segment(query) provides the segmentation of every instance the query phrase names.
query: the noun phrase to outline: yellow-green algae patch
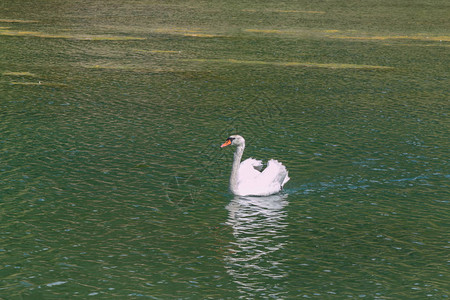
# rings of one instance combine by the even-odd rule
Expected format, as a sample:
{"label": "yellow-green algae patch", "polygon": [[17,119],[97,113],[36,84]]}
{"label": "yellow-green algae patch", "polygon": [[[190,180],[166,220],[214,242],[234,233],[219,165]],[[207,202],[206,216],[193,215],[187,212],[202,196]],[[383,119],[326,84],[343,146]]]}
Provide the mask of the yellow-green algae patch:
{"label": "yellow-green algae patch", "polygon": [[22,31],[4,30],[0,30],[0,35],[6,36],[27,37],[47,38],[60,39],[86,40],[99,41],[116,41],[139,40],[144,40],[146,39],[141,37],[125,36],[116,36],[94,35],[81,35],[59,34],[50,34],[41,32],[33,31]]}
{"label": "yellow-green algae patch", "polygon": [[347,33],[347,34],[354,33],[354,30],[347,30],[327,29],[323,30],[301,29],[287,29],[279,30],[281,29],[263,28],[248,28],[242,30],[245,32],[252,33],[273,34],[277,34],[291,36],[295,37],[302,36],[328,37],[336,37],[340,33],[341,35]]}
{"label": "yellow-green algae patch", "polygon": [[396,46],[415,47],[444,47],[446,48],[450,47],[450,44],[444,43],[397,43],[399,44],[393,43],[385,43],[382,45],[389,46]]}
{"label": "yellow-green algae patch", "polygon": [[159,28],[155,30],[158,33],[168,34],[175,35],[180,35],[188,37],[213,38],[218,37],[227,37],[224,35],[222,35],[211,33],[206,32],[199,29],[177,28]]}
{"label": "yellow-green algae patch", "polygon": [[186,61],[209,63],[226,63],[231,64],[254,65],[268,65],[286,67],[311,67],[318,68],[341,69],[356,69],[379,70],[384,70],[393,69],[393,67],[382,66],[368,65],[347,64],[337,63],[323,63],[301,62],[280,62],[258,61],[241,60],[229,59],[190,59]]}
{"label": "yellow-green algae patch", "polygon": [[123,71],[141,73],[170,73],[177,72],[173,69],[169,68],[149,67],[145,67],[133,65],[101,65],[97,64],[95,65],[84,65],[83,67],[87,68],[88,69],[109,70],[114,71]]}
{"label": "yellow-green algae patch", "polygon": [[151,50],[139,49],[135,49],[135,51],[140,52],[146,53],[157,54],[161,53],[164,54],[180,54],[181,52],[182,51],[172,50]]}
{"label": "yellow-green algae patch", "polygon": [[9,82],[13,85],[18,85],[33,86],[42,85],[42,83],[40,82],[16,82],[12,81],[14,82]]}
{"label": "yellow-green algae patch", "polygon": [[323,11],[313,11],[297,10],[273,10],[273,12],[284,13],[299,13],[316,14],[325,14],[325,12]]}
{"label": "yellow-green algae patch", "polygon": [[6,71],[8,72],[3,72],[4,77],[5,76],[9,76],[24,77],[36,77],[36,75],[32,73],[28,72],[10,72]]}
{"label": "yellow-green algae patch", "polygon": [[254,9],[242,9],[243,12],[249,12],[254,13],[261,12],[265,12],[284,13],[290,13],[315,14],[325,14],[325,12],[323,11],[317,11],[299,10],[289,10],[271,9],[260,10]]}
{"label": "yellow-green algae patch", "polygon": [[44,82],[39,81],[37,82],[17,82],[13,81],[9,83],[12,85],[16,85],[29,86],[39,86],[56,87],[68,87],[68,85],[60,83]]}
{"label": "yellow-green algae patch", "polygon": [[117,65],[101,65],[97,64],[95,65],[91,65],[85,66],[86,68],[91,69],[103,69],[120,70],[131,70],[137,68],[134,66],[127,66],[121,65],[123,66]]}
{"label": "yellow-green algae patch", "polygon": [[329,36],[329,38],[339,39],[362,40],[374,41],[378,40],[382,41],[387,40],[411,40],[430,41],[449,42],[450,40],[450,36],[440,36],[418,35],[407,35],[403,36],[397,35],[388,36],[390,35],[386,36]]}
{"label": "yellow-green algae patch", "polygon": [[258,33],[277,34],[287,33],[287,32],[279,30],[273,29],[246,29],[243,31],[247,32]]}
{"label": "yellow-green algae patch", "polygon": [[0,19],[0,23],[36,23],[39,21],[32,20],[28,20],[12,19]]}
{"label": "yellow-green algae patch", "polygon": [[222,36],[214,34],[197,33],[186,33],[182,35],[185,35],[183,36],[190,37],[198,37],[209,38],[218,37],[222,37]]}

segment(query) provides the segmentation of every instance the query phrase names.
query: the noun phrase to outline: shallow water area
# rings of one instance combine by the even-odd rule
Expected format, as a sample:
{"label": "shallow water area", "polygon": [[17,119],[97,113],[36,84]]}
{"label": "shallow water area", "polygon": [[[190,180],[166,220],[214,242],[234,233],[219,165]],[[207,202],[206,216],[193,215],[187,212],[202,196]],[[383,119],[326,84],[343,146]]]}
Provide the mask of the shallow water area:
{"label": "shallow water area", "polygon": [[[112,298],[195,299],[295,299],[299,298],[442,299],[449,298],[449,176],[448,155],[449,69],[448,2],[440,1],[429,4],[418,1],[326,2],[247,2],[189,1],[181,3],[150,1],[48,1],[42,2],[4,0],[0,12],[0,299]],[[285,164],[291,178],[282,193],[267,197],[235,197],[227,192],[234,148],[219,148],[230,134],[240,134],[247,140],[244,156],[262,160],[277,159]]]}

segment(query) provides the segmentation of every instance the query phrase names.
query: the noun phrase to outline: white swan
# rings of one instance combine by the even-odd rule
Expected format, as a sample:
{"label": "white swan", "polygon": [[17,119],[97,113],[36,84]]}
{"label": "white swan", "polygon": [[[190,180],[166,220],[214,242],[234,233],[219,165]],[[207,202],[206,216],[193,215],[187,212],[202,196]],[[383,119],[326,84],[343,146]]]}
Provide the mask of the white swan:
{"label": "white swan", "polygon": [[233,145],[237,146],[234,156],[230,180],[230,190],[233,194],[241,196],[265,196],[275,194],[281,191],[285,183],[290,179],[286,167],[281,163],[274,159],[269,160],[267,166],[264,171],[260,172],[263,166],[262,161],[251,158],[241,162],[241,160],[245,146],[245,139],[239,135],[231,135],[221,146],[222,148],[229,145]]}

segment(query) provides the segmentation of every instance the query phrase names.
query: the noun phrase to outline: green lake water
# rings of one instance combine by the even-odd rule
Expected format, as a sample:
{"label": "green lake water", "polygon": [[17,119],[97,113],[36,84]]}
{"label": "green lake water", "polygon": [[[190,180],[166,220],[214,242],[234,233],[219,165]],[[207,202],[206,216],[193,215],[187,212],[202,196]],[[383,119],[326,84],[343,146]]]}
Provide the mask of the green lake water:
{"label": "green lake water", "polygon": [[[1,0],[0,11],[0,299],[295,299],[304,298],[327,299],[445,299],[450,297],[449,122],[450,71],[448,1],[387,0],[371,1],[110,1],[29,1]],[[282,194],[266,197],[235,198],[227,192],[233,148],[219,148],[230,134],[242,134],[248,143],[243,158],[277,159],[287,166],[291,178]]]}

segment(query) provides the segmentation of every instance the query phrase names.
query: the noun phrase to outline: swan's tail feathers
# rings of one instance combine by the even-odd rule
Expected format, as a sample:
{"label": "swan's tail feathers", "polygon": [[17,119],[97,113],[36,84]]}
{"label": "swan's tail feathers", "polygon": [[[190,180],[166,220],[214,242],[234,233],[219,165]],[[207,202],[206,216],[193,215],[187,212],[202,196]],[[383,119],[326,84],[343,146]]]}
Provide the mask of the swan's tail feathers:
{"label": "swan's tail feathers", "polygon": [[283,187],[290,179],[289,175],[288,177],[288,173],[286,170],[286,175],[282,183],[281,184],[281,188],[283,188]]}
{"label": "swan's tail feathers", "polygon": [[265,174],[267,170],[267,174],[269,177],[269,173],[272,176],[274,181],[279,183],[281,188],[286,184],[289,180],[288,172],[286,168],[283,164],[276,160],[272,159],[268,161],[267,167],[264,171]]}
{"label": "swan's tail feathers", "polygon": [[263,164],[261,160],[257,160],[252,158],[249,158],[242,162],[241,163],[240,168],[244,168],[252,166],[251,167],[258,171],[261,171],[263,166]]}

